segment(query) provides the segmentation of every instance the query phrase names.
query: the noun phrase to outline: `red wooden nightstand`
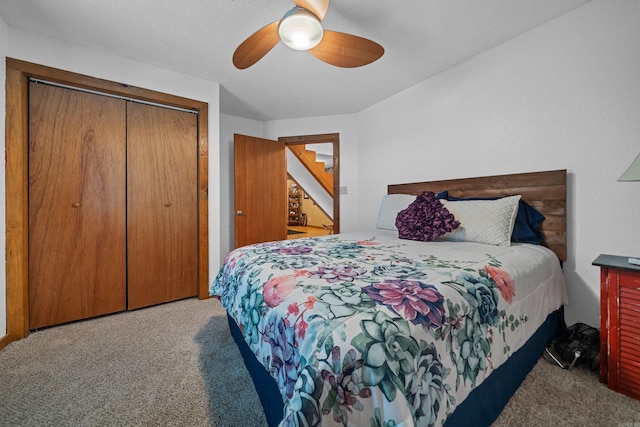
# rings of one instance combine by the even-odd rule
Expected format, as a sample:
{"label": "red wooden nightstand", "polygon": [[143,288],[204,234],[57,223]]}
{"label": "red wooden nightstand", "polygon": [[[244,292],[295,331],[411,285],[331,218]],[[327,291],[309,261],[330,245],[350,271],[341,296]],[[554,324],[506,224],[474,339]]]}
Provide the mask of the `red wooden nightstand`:
{"label": "red wooden nightstand", "polygon": [[608,388],[640,400],[640,266],[629,264],[627,257],[608,255],[600,255],[592,264],[601,267],[601,289],[600,362],[600,382],[608,384]]}

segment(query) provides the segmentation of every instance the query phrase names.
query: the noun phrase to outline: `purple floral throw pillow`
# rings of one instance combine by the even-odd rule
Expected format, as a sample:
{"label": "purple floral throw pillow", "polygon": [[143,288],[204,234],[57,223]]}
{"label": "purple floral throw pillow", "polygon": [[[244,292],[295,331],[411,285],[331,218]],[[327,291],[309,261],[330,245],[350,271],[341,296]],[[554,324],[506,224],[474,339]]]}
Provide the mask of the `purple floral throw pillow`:
{"label": "purple floral throw pillow", "polygon": [[395,223],[399,233],[399,238],[404,239],[423,241],[431,241],[441,235],[456,229],[460,224],[455,218],[442,204],[437,198],[435,192],[427,191],[418,196],[408,207],[398,213]]}

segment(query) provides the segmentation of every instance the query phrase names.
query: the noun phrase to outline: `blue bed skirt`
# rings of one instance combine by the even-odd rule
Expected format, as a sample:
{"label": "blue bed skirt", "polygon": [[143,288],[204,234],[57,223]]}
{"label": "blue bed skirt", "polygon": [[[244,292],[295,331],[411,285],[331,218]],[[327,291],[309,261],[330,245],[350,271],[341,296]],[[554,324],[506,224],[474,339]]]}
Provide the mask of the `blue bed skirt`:
{"label": "blue bed skirt", "polygon": [[228,322],[232,336],[238,347],[255,386],[259,398],[263,407],[269,427],[277,427],[280,422],[283,418],[284,410],[284,404],[280,392],[274,379],[270,376],[268,372],[258,361],[246,343],[239,328],[233,319],[227,314]]}
{"label": "blue bed skirt", "polygon": [[[497,369],[457,407],[453,414],[446,420],[445,427],[470,426],[490,426],[498,417],[509,400],[535,365],[542,354],[546,345],[551,341],[556,332],[559,322],[563,322],[562,309],[548,315],[546,320],[531,338],[502,365]],[[276,427],[283,418],[283,402],[279,391],[273,379],[255,357],[244,340],[239,328],[231,317],[227,316],[232,336],[237,344],[254,384],[264,410],[267,421],[270,427]]]}

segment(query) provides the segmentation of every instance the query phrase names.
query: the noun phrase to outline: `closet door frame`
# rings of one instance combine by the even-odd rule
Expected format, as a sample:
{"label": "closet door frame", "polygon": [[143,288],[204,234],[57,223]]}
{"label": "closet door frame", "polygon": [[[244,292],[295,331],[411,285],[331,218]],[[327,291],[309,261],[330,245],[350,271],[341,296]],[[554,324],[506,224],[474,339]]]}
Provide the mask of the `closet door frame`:
{"label": "closet door frame", "polygon": [[198,113],[197,181],[198,251],[198,299],[209,299],[208,290],[208,104],[203,102],[96,78],[11,58],[6,58],[6,250],[7,334],[0,342],[0,349],[10,342],[29,336],[28,263],[28,144],[29,140],[28,101],[28,91],[29,79],[40,79],[63,85],[154,103],[191,110]]}

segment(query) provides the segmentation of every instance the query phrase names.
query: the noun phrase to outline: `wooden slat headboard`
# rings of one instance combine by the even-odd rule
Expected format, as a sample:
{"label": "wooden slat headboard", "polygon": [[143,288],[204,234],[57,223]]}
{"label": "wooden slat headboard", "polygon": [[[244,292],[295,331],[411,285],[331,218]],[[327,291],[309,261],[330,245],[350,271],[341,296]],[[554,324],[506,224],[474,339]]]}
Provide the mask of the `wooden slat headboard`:
{"label": "wooden slat headboard", "polygon": [[418,195],[425,191],[441,192],[447,190],[451,196],[463,198],[472,197],[502,197],[521,194],[522,199],[534,207],[546,217],[540,229],[544,237],[544,245],[551,249],[563,263],[566,259],[566,170],[554,170],[552,171],[536,172],[480,177],[389,185],[387,194],[407,194]]}

